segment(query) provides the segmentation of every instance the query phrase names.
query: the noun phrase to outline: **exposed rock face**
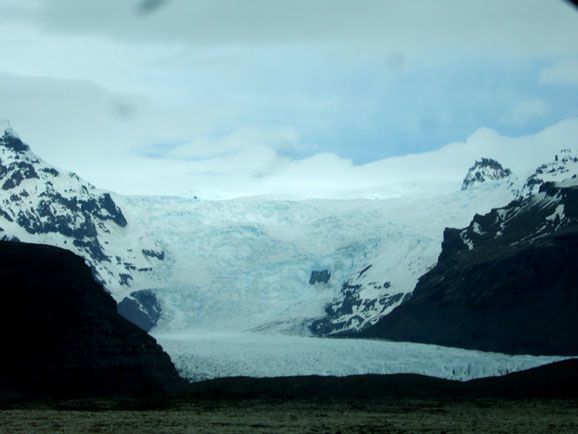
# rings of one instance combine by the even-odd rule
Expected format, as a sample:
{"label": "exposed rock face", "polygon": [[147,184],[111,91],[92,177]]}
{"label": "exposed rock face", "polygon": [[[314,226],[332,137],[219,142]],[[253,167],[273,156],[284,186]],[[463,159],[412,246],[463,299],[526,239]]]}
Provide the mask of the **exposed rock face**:
{"label": "exposed rock face", "polygon": [[55,247],[11,242],[0,242],[0,280],[2,284],[2,300],[3,312],[0,317],[3,351],[0,360],[0,390],[10,390],[13,396],[62,398],[128,394],[145,394],[171,391],[183,383],[168,356],[153,338],[118,314],[114,300],[94,279],[90,269],[81,258],[67,251]]}
{"label": "exposed rock face", "polygon": [[483,158],[480,160],[476,161],[474,165],[470,168],[463,181],[461,189],[465,190],[485,182],[499,180],[507,177],[511,175],[511,170],[503,168],[501,164],[495,160],[487,158]]}
{"label": "exposed rock face", "polygon": [[329,270],[323,269],[325,270],[316,270],[312,271],[310,276],[309,283],[311,285],[313,285],[317,283],[328,283],[331,276],[331,272]]}
{"label": "exposed rock face", "polygon": [[370,282],[375,292],[385,292],[371,298],[363,295],[364,286],[357,284],[353,284],[347,282],[342,285],[340,300],[327,305],[325,309],[327,315],[321,319],[313,321],[310,327],[311,332],[317,336],[323,336],[338,335],[349,332],[361,330],[377,322],[379,315],[391,307],[401,302],[409,294],[399,293],[390,294],[384,291],[389,288],[389,282],[380,285],[375,282]]}
{"label": "exposed rock face", "polygon": [[111,194],[99,190],[73,173],[58,170],[37,157],[8,124],[2,123],[0,129],[0,239],[56,245],[67,249],[84,257],[95,272],[97,277],[113,295],[131,288],[142,288],[143,280],[147,283],[152,268],[163,260],[165,254],[154,244],[142,238],[137,227],[130,226],[125,215]]}
{"label": "exposed rock face", "polygon": [[437,265],[420,279],[410,299],[376,324],[362,332],[360,336],[427,343],[509,353],[577,355],[578,348],[578,187],[568,180],[564,184],[543,183],[538,193],[530,197],[517,199],[504,208],[493,210],[484,216],[476,215],[469,226],[462,230],[446,229],[441,253]]}
{"label": "exposed rock face", "polygon": [[132,293],[121,301],[118,305],[118,313],[144,330],[149,331],[156,326],[161,316],[162,308],[158,300],[153,291],[149,290],[140,290]]}

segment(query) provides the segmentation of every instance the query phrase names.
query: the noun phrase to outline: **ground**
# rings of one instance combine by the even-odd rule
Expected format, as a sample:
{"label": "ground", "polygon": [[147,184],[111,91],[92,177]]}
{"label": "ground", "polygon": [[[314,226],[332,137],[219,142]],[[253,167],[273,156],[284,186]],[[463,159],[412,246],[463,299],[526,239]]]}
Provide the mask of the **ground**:
{"label": "ground", "polygon": [[120,433],[146,432],[163,433],[326,433],[426,432],[437,433],[467,432],[540,433],[578,433],[578,400],[512,400],[508,401],[472,400],[463,401],[415,400],[388,400],[376,401],[342,401],[330,402],[308,401],[264,401],[260,400],[180,403],[164,409],[112,409],[103,404],[87,406],[81,403],[71,403],[12,407],[0,410],[0,431],[14,433],[48,432],[71,433],[93,432]]}

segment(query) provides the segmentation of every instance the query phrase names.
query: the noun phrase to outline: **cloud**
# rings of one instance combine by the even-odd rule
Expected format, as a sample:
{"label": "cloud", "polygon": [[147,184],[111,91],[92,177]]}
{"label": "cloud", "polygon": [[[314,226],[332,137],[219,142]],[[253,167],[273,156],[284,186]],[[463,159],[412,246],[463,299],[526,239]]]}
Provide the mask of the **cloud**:
{"label": "cloud", "polygon": [[508,113],[501,118],[500,123],[507,125],[518,126],[522,126],[539,119],[543,117],[549,113],[549,106],[544,101],[537,99],[524,101],[515,106],[510,113]]}
{"label": "cloud", "polygon": [[578,118],[570,118],[530,135],[514,137],[502,135],[488,128],[481,128],[462,141],[451,143],[435,151],[385,159],[362,165],[356,165],[349,160],[330,153],[320,153],[307,158],[295,159],[280,155],[275,149],[264,146],[239,150],[216,158],[194,161],[169,158],[158,160],[140,159],[126,178],[133,189],[136,184],[145,193],[195,194],[204,199],[221,199],[260,195],[284,198],[394,197],[401,195],[433,191],[458,189],[464,175],[474,161],[482,157],[495,158],[519,176],[527,176],[539,165],[552,159],[560,149],[568,147],[578,150]]}
{"label": "cloud", "polygon": [[539,78],[539,82],[543,84],[560,85],[569,85],[578,86],[578,57],[573,59],[569,59],[561,60],[549,67],[543,70]]}
{"label": "cloud", "polygon": [[[189,143],[179,151],[192,156],[213,153],[213,149],[202,151],[203,143],[249,127],[267,131],[288,127],[299,136],[299,145],[284,151],[290,155],[304,157],[320,152],[334,153],[360,163],[394,155],[436,148],[469,133],[482,125],[518,134],[537,130],[573,111],[578,91],[561,95],[553,87],[537,85],[538,72],[549,62],[578,55],[578,47],[570,42],[578,39],[578,14],[564,2],[514,1],[465,2],[454,0],[404,2],[400,1],[364,0],[363,5],[347,0],[332,0],[277,2],[265,0],[172,0],[167,2],[67,0],[12,0],[0,3],[0,54],[3,72],[15,75],[88,82],[112,94],[136,95],[138,104],[126,97],[109,104],[107,115],[143,131],[131,135],[143,137],[142,143],[132,139],[120,147]],[[515,104],[536,100],[547,101],[548,113],[541,117]],[[153,5],[154,13],[135,13],[144,3]],[[117,142],[115,126],[106,141]],[[85,124],[87,137],[96,128]],[[99,124],[97,134],[105,133],[105,125]],[[220,147],[235,146],[221,142]]]}
{"label": "cloud", "polygon": [[[466,2],[459,0],[415,0],[410,3],[399,1],[365,0],[362,4],[348,0],[297,0],[281,2],[265,0],[210,0],[173,0],[169,2],[161,0],[120,1],[114,0],[44,0],[33,3],[38,6],[29,12],[28,18],[52,33],[96,34],[119,40],[148,43],[173,42],[194,46],[236,46],[250,44],[341,44],[350,45],[354,53],[359,51],[392,53],[431,52],[476,52],[482,49],[487,52],[519,56],[531,51],[535,53],[576,52],[576,48],[566,42],[578,38],[576,27],[576,13],[571,6],[561,1],[553,2],[543,0]],[[133,11],[137,9],[148,13],[145,20]]]}
{"label": "cloud", "polygon": [[271,148],[278,151],[291,151],[299,148],[299,136],[295,130],[287,127],[283,128],[269,128],[244,127],[235,131],[228,135],[212,140],[208,138],[201,138],[188,143],[184,143],[174,147],[164,156],[167,157],[185,160],[194,160],[212,158],[233,154],[244,151],[248,149],[261,148]]}
{"label": "cloud", "polygon": [[[578,88],[561,88],[550,84],[572,84],[578,49],[578,15],[568,4],[543,0],[467,2],[461,0],[403,1],[298,0],[282,2],[263,0],[133,0],[7,0],[0,3],[0,118],[7,118],[41,156],[61,167],[72,169],[101,187],[128,193],[180,194],[194,190],[206,197],[230,197],[260,194],[331,196],[344,192],[401,191],[399,185],[427,180],[457,182],[475,158],[497,150],[495,143],[506,143],[507,135],[525,137],[575,112]],[[439,148],[452,142],[437,153],[402,156]],[[466,142],[459,141],[477,130]]]}
{"label": "cloud", "polygon": [[[212,199],[259,195],[290,197],[394,196],[446,184],[446,188],[458,188],[462,178],[475,159],[486,157],[495,158],[518,173],[523,173],[550,159],[563,147],[578,147],[578,117],[569,118],[533,134],[507,136],[488,128],[479,129],[465,139],[448,144],[435,151],[383,159],[365,164],[358,164],[334,152],[320,151],[301,157],[298,151],[302,146],[312,150],[316,145],[304,142],[298,130],[289,125],[274,126],[270,124],[247,123],[236,129],[204,127],[214,124],[213,116],[220,118],[224,112],[217,110],[213,113],[210,107],[180,107],[176,109],[158,108],[141,96],[114,92],[88,81],[25,77],[12,74],[0,74],[0,118],[8,118],[22,137],[40,157],[61,168],[73,170],[99,187],[130,194],[193,194]],[[127,118],[116,113],[118,102],[134,107],[132,115]]]}

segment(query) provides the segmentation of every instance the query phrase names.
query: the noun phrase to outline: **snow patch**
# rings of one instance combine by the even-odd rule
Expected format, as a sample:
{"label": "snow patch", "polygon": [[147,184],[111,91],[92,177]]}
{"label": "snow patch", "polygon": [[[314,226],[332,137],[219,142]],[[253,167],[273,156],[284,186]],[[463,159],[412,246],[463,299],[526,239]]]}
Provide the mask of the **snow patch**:
{"label": "snow patch", "polygon": [[563,220],[565,216],[564,211],[564,204],[559,204],[556,208],[554,212],[550,215],[546,217],[546,221],[554,222]]}

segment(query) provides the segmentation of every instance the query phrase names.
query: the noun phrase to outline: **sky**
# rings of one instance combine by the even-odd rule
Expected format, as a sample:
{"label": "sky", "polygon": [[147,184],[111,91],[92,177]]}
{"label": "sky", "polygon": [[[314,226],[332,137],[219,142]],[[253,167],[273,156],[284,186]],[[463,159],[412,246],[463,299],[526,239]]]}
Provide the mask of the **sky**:
{"label": "sky", "polygon": [[414,182],[459,182],[475,159],[484,156],[500,158],[504,164],[523,172],[564,147],[578,147],[578,15],[578,10],[563,0],[489,0],[482,2],[455,0],[283,0],[0,0],[0,119],[6,119],[39,156],[59,167],[74,171],[97,186],[121,193],[195,195],[209,199],[257,195],[328,197],[347,192],[363,194]]}

